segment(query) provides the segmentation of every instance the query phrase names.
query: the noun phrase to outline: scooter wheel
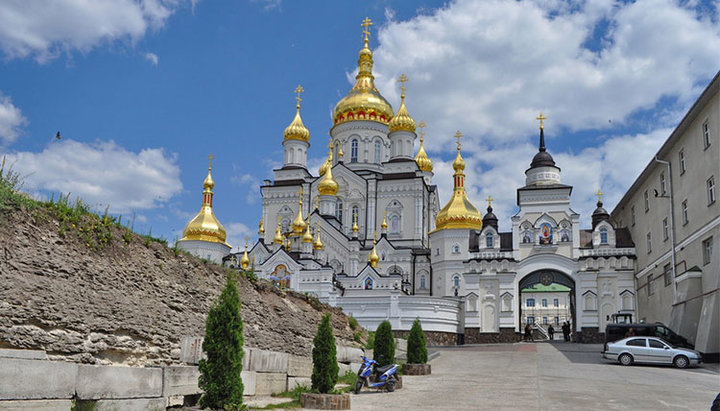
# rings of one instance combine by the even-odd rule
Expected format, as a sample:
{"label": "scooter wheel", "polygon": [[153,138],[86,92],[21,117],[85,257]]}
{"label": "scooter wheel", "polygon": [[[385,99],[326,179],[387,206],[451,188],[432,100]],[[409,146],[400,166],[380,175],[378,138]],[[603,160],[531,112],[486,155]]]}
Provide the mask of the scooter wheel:
{"label": "scooter wheel", "polygon": [[356,382],[354,390],[354,394],[359,394],[363,386],[363,382],[362,378],[358,378]]}
{"label": "scooter wheel", "polygon": [[389,392],[393,392],[395,389],[395,385],[396,383],[394,379],[389,379],[386,384],[387,390]]}

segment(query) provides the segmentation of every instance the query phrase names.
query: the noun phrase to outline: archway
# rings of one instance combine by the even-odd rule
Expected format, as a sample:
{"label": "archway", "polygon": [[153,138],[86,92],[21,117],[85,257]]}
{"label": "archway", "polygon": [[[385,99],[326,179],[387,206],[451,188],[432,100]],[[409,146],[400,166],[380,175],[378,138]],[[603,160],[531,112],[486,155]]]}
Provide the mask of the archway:
{"label": "archway", "polygon": [[533,335],[541,339],[548,339],[548,331],[551,325],[555,331],[555,340],[563,340],[562,326],[567,321],[570,325],[569,329],[571,333],[576,323],[575,281],[567,275],[557,270],[549,269],[543,269],[532,272],[521,279],[518,285],[519,296],[518,301],[519,306],[518,317],[521,334],[527,324],[531,324],[535,331]]}

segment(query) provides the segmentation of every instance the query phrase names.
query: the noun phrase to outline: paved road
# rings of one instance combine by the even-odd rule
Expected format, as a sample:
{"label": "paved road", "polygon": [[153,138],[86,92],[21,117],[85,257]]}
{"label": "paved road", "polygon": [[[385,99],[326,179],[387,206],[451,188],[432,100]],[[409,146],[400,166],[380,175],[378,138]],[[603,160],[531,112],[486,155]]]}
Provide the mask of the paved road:
{"label": "paved road", "polygon": [[602,345],[586,345],[557,342],[555,343],[528,343],[472,346],[439,349],[440,355],[432,361],[432,376],[403,376],[404,388],[393,393],[367,390],[351,398],[353,410],[543,410],[653,410],[666,409],[689,410],[708,410],[712,401],[720,390],[720,372],[716,363],[699,368],[682,370],[661,366],[639,366],[625,367],[603,360],[600,355]]}

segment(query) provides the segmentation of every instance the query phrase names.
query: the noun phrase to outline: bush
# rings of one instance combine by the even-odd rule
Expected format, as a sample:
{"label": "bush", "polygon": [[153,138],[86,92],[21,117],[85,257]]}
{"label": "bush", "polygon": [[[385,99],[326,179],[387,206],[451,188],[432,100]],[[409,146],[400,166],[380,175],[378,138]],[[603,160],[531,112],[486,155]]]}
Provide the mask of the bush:
{"label": "bush", "polygon": [[348,322],[349,326],[352,330],[356,330],[357,326],[358,328],[358,323],[356,319],[354,317],[350,316],[349,318],[348,316]]}
{"label": "bush", "polygon": [[327,394],[333,390],[338,378],[339,367],[337,363],[336,347],[331,322],[331,317],[329,313],[324,315],[322,320],[318,327],[317,333],[314,339],[314,346],[312,352],[313,361],[312,384],[312,389],[320,393]]}
{"label": "bush", "polygon": [[204,392],[200,400],[201,408],[234,410],[243,409],[242,398],[244,389],[241,378],[243,351],[243,326],[240,313],[241,305],[235,275],[228,275],[225,287],[219,298],[213,305],[208,314],[206,322],[206,332],[202,347],[208,358],[200,361],[199,366],[200,373],[199,386]]}
{"label": "bush", "polygon": [[420,320],[416,318],[410,331],[407,343],[407,362],[411,364],[423,364],[427,362],[427,356],[426,339],[423,330],[422,331]]}
{"label": "bush", "polygon": [[374,360],[378,362],[378,366],[393,364],[395,360],[394,356],[395,352],[395,343],[391,326],[389,321],[383,321],[378,327],[375,334],[374,345]]}

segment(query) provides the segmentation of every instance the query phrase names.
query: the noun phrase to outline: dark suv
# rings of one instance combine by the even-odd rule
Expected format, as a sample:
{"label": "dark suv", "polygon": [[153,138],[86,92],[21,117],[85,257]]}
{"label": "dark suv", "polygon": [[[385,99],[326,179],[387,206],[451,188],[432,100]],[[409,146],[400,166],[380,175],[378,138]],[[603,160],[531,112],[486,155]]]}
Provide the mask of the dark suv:
{"label": "dark suv", "polygon": [[628,334],[629,330],[632,328],[635,336],[650,336],[659,337],[671,344],[675,346],[684,347],[692,349],[694,346],[688,342],[686,338],[679,335],[660,322],[649,324],[644,323],[640,324],[607,324],[605,332],[605,343],[613,342],[625,338]]}

